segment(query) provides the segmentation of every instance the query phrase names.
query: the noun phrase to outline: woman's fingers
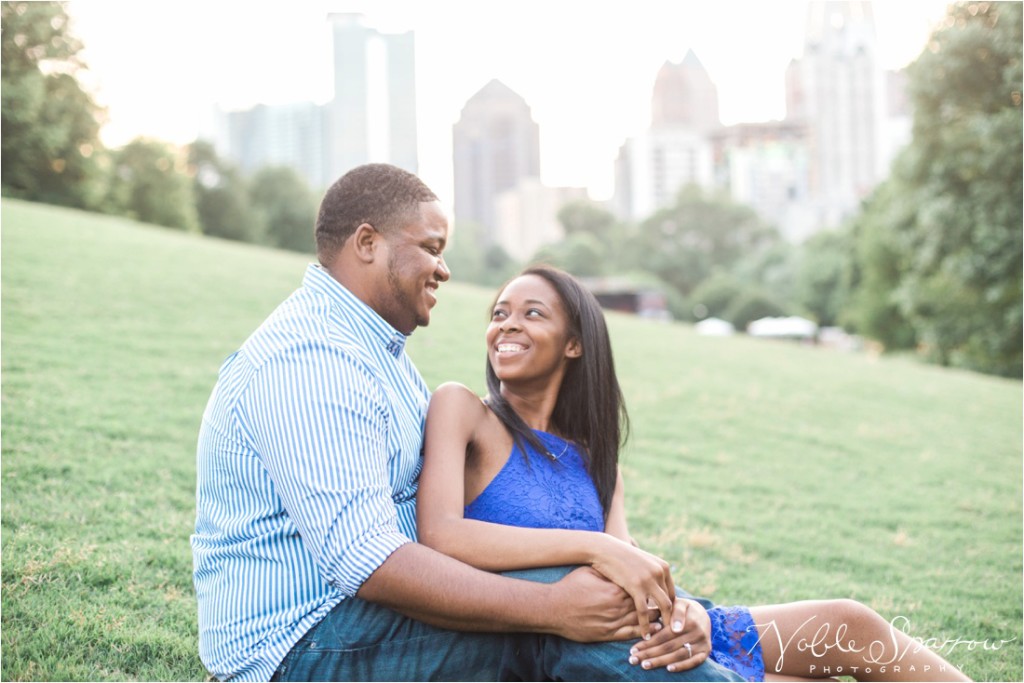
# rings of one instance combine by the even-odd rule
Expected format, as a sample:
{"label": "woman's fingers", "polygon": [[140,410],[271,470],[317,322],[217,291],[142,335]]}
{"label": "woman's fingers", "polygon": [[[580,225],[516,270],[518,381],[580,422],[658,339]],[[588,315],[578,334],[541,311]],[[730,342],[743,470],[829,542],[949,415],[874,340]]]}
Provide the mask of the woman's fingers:
{"label": "woman's fingers", "polygon": [[700,631],[688,629],[682,633],[674,633],[671,628],[663,628],[649,640],[640,642],[633,646],[630,659],[632,663],[647,669],[666,667],[671,671],[685,671],[700,664],[710,655],[710,644],[701,635]]}

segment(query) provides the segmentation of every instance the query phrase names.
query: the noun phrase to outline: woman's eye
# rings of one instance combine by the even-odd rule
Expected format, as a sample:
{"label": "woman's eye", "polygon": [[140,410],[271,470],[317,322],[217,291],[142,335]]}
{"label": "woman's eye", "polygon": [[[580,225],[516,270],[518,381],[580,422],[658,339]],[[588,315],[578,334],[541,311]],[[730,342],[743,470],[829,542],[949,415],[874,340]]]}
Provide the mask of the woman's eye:
{"label": "woman's eye", "polygon": [[492,312],[492,319],[499,319],[505,316],[505,312],[500,310],[496,310]]}
{"label": "woman's eye", "polygon": [[529,317],[538,317],[542,316],[541,310],[540,312],[539,309],[529,309],[526,314]]}

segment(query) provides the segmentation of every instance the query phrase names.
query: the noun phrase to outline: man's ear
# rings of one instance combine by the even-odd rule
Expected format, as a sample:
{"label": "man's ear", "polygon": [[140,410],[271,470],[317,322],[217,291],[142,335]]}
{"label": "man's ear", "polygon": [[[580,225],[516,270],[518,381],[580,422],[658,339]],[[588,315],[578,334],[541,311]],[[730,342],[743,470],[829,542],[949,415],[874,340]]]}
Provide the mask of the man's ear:
{"label": "man's ear", "polygon": [[355,254],[357,258],[365,263],[372,263],[377,252],[377,243],[380,235],[373,226],[367,223],[363,223],[357,227],[350,239],[352,243]]}
{"label": "man's ear", "polygon": [[565,353],[568,358],[580,358],[583,354],[583,348],[578,338],[574,337],[568,342]]}

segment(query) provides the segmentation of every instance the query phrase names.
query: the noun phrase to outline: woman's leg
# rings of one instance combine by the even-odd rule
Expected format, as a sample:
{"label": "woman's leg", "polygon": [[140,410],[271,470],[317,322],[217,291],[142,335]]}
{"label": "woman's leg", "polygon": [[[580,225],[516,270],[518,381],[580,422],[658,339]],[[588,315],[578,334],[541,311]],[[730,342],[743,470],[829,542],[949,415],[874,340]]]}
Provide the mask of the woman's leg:
{"label": "woman's leg", "polygon": [[971,680],[932,650],[893,626],[870,608],[854,600],[823,600],[798,602],[750,608],[754,623],[757,627],[768,681],[795,677],[824,678],[835,676],[851,676],[858,680],[910,681],[960,681]]}

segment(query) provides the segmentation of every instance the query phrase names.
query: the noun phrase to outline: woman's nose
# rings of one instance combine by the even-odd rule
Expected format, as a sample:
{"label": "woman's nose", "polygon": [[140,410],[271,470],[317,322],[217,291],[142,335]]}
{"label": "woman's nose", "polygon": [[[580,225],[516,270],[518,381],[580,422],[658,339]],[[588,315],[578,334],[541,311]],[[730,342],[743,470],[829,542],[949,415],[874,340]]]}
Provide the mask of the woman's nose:
{"label": "woman's nose", "polygon": [[499,328],[502,331],[513,330],[517,330],[521,327],[515,314],[511,314],[500,323]]}

